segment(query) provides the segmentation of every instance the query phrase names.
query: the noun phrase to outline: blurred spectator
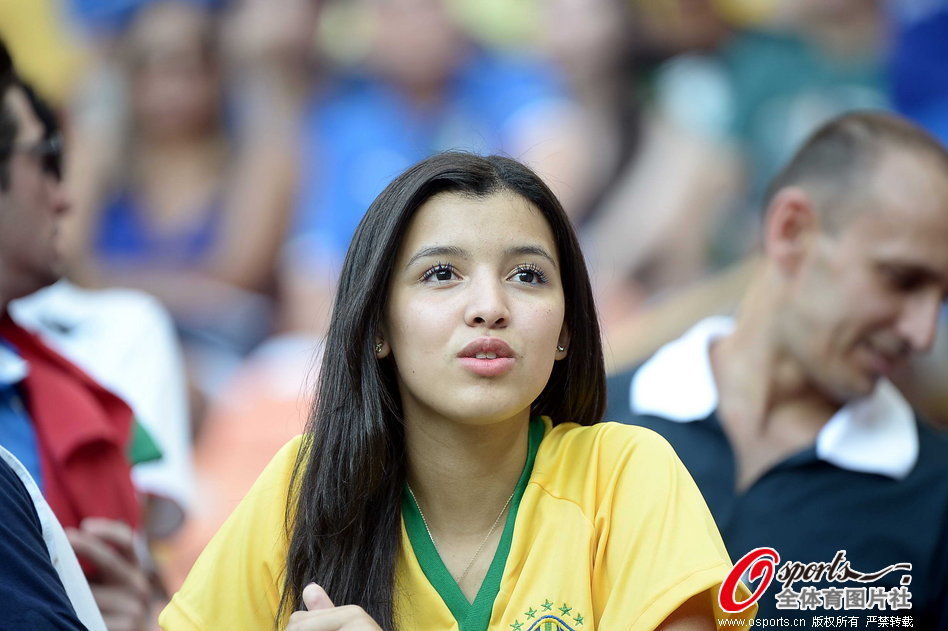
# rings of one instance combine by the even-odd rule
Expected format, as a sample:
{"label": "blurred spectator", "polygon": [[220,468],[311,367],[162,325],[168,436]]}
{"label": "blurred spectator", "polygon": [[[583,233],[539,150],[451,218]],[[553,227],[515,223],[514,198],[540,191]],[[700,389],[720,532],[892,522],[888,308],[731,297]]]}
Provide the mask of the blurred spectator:
{"label": "blurred spectator", "polygon": [[58,107],[65,103],[76,88],[81,79],[88,60],[79,32],[68,19],[68,11],[63,0],[4,0],[0,5],[0,36],[5,42],[13,57],[19,60],[19,74],[28,79],[45,98]]}
{"label": "blurred spectator", "polygon": [[[821,8],[828,12],[820,18],[812,6],[784,3],[786,8],[777,15],[770,15],[770,32],[799,30],[801,16],[815,23],[834,19],[837,15],[832,9],[864,16],[861,20],[851,16],[834,27],[825,24],[820,27],[827,31],[853,32],[848,41],[862,44],[854,48],[864,60],[871,87],[859,89],[832,82],[831,77],[821,75],[810,80],[820,79],[811,98],[830,103],[809,113],[815,115],[829,107],[852,106],[852,102],[833,103],[833,92],[870,95],[867,102],[891,102],[898,109],[944,140],[948,139],[948,78],[944,62],[948,40],[948,3],[943,0],[892,0],[886,4],[892,49],[887,51],[880,29],[877,3],[860,6],[830,3]],[[754,263],[748,259],[743,263],[700,284],[672,294],[643,310],[610,335],[614,367],[626,367],[641,361],[664,343],[675,338],[704,316],[733,312]],[[894,381],[909,400],[930,420],[948,427],[948,397],[943,386],[948,370],[948,312],[944,309],[940,326],[942,331],[932,352],[914,358],[908,367],[894,376]],[[708,98],[696,93],[692,82],[684,98],[674,100],[693,114],[698,108],[689,105],[696,102],[707,108]],[[726,87],[728,79],[719,79],[724,67],[712,55],[703,57],[704,77],[718,76],[719,83]],[[775,118],[761,121],[759,126],[773,134],[785,132],[784,119]],[[685,57],[679,57],[661,72],[664,82],[681,71]],[[879,96],[877,90],[885,86],[880,71],[888,66],[888,95]],[[810,47],[812,56],[823,55],[822,48]],[[681,93],[685,93],[683,81],[671,80],[672,85],[682,85]],[[763,76],[768,69],[762,67],[759,74]],[[684,78],[696,76],[685,71]],[[826,45],[827,50],[843,50]],[[732,53],[741,47],[730,48]]]}
{"label": "blurred spectator", "polygon": [[631,5],[624,0],[551,0],[541,3],[540,48],[561,72],[581,111],[579,132],[585,144],[582,159],[575,161],[579,170],[576,189],[571,193],[575,206],[570,210],[577,224],[582,225],[600,210],[599,206],[638,154],[644,129],[649,123],[643,111],[645,107],[643,69],[637,56],[641,29]]}
{"label": "blurred spectator", "polygon": [[289,298],[287,326],[293,330],[322,331],[328,317],[334,282],[350,239],[367,206],[394,174],[434,152],[447,149],[466,149],[482,153],[501,152],[528,161],[559,191],[571,192],[572,164],[580,157],[558,129],[576,113],[550,69],[527,59],[502,56],[475,45],[458,26],[446,0],[361,0],[330,5],[326,11],[355,11],[368,38],[365,54],[354,68],[340,68],[313,100],[307,113],[302,166],[305,174],[283,272]]}
{"label": "blurred spectator", "polygon": [[648,81],[657,60],[674,46],[706,46],[718,36],[719,22],[695,18],[659,45],[657,33],[648,33],[649,24],[640,11],[624,0],[550,0],[542,4],[544,49],[563,71],[582,111],[578,135],[583,149],[575,165],[574,216],[578,220],[597,289],[601,315],[607,327],[630,316],[642,298],[698,278],[705,271],[709,236],[737,186],[736,162],[721,137],[671,115],[654,101]]}
{"label": "blurred spectator", "polygon": [[[648,28],[647,39],[660,48],[675,54],[655,75],[654,90],[658,110],[689,132],[730,144],[739,158],[744,177],[737,200],[723,200],[725,217],[715,234],[703,234],[709,244],[712,269],[731,263],[749,252],[759,228],[758,219],[752,209],[758,204],[766,181],[806,135],[831,117],[852,109],[885,107],[883,60],[885,39],[880,0],[837,0],[771,1],[759,4],[752,21],[737,0],[671,0],[659,3],[639,2]],[[705,163],[714,169],[717,156]],[[694,229],[703,233],[708,227],[698,225]]]}
{"label": "blurred spectator", "polygon": [[733,91],[733,132],[746,151],[753,198],[758,201],[765,183],[805,137],[825,121],[848,110],[881,108],[887,105],[884,78],[884,21],[879,0],[804,0],[787,5],[789,13],[778,29],[740,32],[720,53]]}
{"label": "blurred spectator", "polygon": [[948,144],[948,66],[945,62],[948,57],[948,0],[888,0],[887,5],[891,22],[892,38],[892,50],[889,59],[889,67],[891,96],[895,108],[925,127],[944,142]]}
{"label": "blurred spectator", "polygon": [[[153,1],[140,4],[114,53],[122,73],[127,113],[107,102],[108,91],[99,95],[107,101],[97,105],[113,111],[113,117],[80,117],[76,144],[77,213],[68,233],[73,276],[86,285],[136,287],[158,297],[169,308],[184,339],[193,376],[203,393],[214,393],[242,356],[269,332],[274,266],[283,233],[295,175],[293,160],[297,100],[293,65],[284,61],[296,51],[281,50],[282,27],[312,3],[296,2],[302,8],[287,15],[276,8],[252,25],[245,24],[247,8],[236,10],[224,42],[228,61],[233,63],[233,127],[226,124],[220,29],[216,17],[197,2]],[[103,119],[127,126],[119,133],[99,127]],[[121,137],[122,147],[110,147],[109,139]]]}
{"label": "blurred spectator", "polygon": [[[857,112],[834,119],[816,132],[775,180],[767,196],[761,262],[752,273],[735,318],[708,318],[677,340],[662,347],[641,366],[611,378],[608,417],[654,428],[671,442],[700,486],[733,558],[766,545],[788,559],[828,559],[844,548],[854,568],[881,568],[906,561],[917,579],[911,582],[912,617],[921,629],[945,628],[948,618],[946,555],[948,524],[940,517],[948,503],[948,435],[928,428],[888,379],[914,355],[932,351],[938,314],[948,289],[948,153],[931,136],[902,119],[888,114]],[[805,614],[781,609],[781,598],[759,601],[761,616]],[[878,572],[879,586],[907,585]]]}
{"label": "blurred spectator", "polygon": [[69,529],[69,543],[88,564],[86,568],[97,604],[113,629],[140,628],[148,614],[149,583],[134,548],[134,530],[140,521],[139,507],[130,474],[127,451],[132,444],[133,420],[129,406],[13,321],[8,312],[9,303],[56,281],[61,265],[57,244],[58,225],[70,204],[61,181],[61,145],[56,120],[49,108],[16,75],[5,47],[0,43],[0,443],[17,457],[40,487],[59,521]]}
{"label": "blurred spectator", "polygon": [[145,516],[144,529],[150,539],[167,537],[181,526],[190,508],[194,481],[184,366],[171,318],[156,299],[136,291],[116,289],[97,291],[83,290],[63,279],[53,285],[9,304],[10,314],[18,324],[40,335],[46,343],[82,368],[100,383],[129,403],[137,421],[155,443],[161,457],[133,464],[132,477],[136,488],[142,497]]}

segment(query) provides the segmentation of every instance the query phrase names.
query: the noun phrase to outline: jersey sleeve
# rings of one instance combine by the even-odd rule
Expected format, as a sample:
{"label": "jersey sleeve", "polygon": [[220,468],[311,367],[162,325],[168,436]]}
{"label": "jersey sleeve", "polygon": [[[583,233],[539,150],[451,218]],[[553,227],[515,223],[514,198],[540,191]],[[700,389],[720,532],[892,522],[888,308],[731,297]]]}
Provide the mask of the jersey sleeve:
{"label": "jersey sleeve", "polygon": [[302,439],[297,437],[286,444],[276,455],[235,510],[199,557],[181,588],[160,615],[159,624],[164,631],[209,631],[218,629],[259,631],[273,628],[280,598],[286,558],[285,512],[289,482]]}
{"label": "jersey sleeve", "polygon": [[[670,445],[656,433],[643,428],[634,428],[635,440],[625,441],[603,437],[603,451],[613,455],[611,473],[601,472],[599,508],[594,520],[599,535],[594,591],[604,595],[598,629],[622,628],[637,631],[653,630],[689,598],[706,592],[718,627],[741,628],[737,620],[722,622],[729,615],[720,610],[717,600],[719,586],[733,567],[718,530],[698,488]],[[748,620],[755,614],[755,607],[735,616]],[[624,431],[628,426],[617,426],[612,431]]]}

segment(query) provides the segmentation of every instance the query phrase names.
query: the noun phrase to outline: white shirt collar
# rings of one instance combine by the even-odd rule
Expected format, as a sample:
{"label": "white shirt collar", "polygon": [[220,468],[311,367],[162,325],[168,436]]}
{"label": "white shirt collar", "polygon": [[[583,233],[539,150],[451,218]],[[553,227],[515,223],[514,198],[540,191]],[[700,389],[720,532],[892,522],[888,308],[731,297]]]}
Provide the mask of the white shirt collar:
{"label": "white shirt collar", "polygon": [[28,364],[16,353],[4,344],[0,342],[0,385],[13,385],[23,380],[28,375]]}
{"label": "white shirt collar", "polygon": [[[914,414],[911,407],[890,381],[881,379],[871,394],[848,403],[835,413],[819,432],[815,443],[818,458],[848,470],[880,474],[899,479],[905,477],[916,464],[919,446]],[[709,349],[712,342],[733,332],[735,324],[732,318],[718,316],[701,321],[680,338],[664,346],[635,373],[630,389],[630,406],[633,413],[659,416],[677,422],[692,422],[706,419],[718,407],[718,394],[711,365]]]}

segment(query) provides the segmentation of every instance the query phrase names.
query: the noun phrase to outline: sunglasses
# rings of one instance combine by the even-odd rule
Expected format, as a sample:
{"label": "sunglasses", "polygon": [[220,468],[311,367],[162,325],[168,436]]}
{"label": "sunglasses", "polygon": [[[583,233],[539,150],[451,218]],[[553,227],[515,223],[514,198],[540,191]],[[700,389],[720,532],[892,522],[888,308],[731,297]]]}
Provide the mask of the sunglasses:
{"label": "sunglasses", "polygon": [[4,153],[23,153],[33,156],[39,160],[42,171],[60,182],[62,175],[63,141],[59,134],[49,137],[29,145],[15,145]]}

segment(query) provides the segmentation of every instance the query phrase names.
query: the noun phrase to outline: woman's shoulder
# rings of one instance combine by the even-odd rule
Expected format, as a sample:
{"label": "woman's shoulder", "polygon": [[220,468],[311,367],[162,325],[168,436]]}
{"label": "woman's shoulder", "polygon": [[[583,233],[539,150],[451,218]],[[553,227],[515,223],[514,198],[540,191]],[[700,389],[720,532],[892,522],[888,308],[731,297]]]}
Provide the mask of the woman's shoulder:
{"label": "woman's shoulder", "polygon": [[[259,521],[261,517],[260,512],[279,514],[282,518],[289,494],[289,489],[301,449],[305,449],[305,435],[297,435],[289,440],[277,451],[246,493],[241,504],[255,508],[242,512],[243,517],[252,521]],[[241,511],[235,511],[235,514],[241,514]]]}
{"label": "woman's shoulder", "polygon": [[679,475],[683,468],[672,447],[662,436],[646,428],[613,422],[603,422],[588,426],[580,426],[574,423],[563,423],[550,427],[551,423],[547,418],[548,429],[536,458],[532,480],[553,496],[570,498],[581,503],[594,498],[586,496],[595,488],[595,497],[601,499],[605,493],[618,486],[639,486],[639,481],[646,481],[655,488],[663,487],[662,480],[670,482]]}
{"label": "woman's shoulder", "polygon": [[297,436],[286,443],[271,460],[242,501],[206,547],[192,568],[182,587],[162,613],[159,621],[163,629],[268,628],[274,619],[280,598],[279,587],[285,564],[287,543],[285,524],[287,495],[298,455],[305,442],[302,436]]}
{"label": "woman's shoulder", "polygon": [[282,462],[285,460],[290,460],[295,461],[298,454],[304,443],[305,434],[297,434],[297,435],[289,439],[278,451],[275,455],[272,462]]}
{"label": "woman's shoulder", "polygon": [[287,441],[275,454],[258,479],[258,484],[262,482],[269,483],[276,483],[285,489],[289,484],[301,450],[305,448],[305,434],[299,434]]}
{"label": "woman's shoulder", "polygon": [[673,449],[664,437],[648,428],[611,421],[604,421],[588,426],[581,426],[570,422],[553,425],[547,417],[543,420],[549,426],[540,449],[547,451],[546,456],[553,460],[581,461],[587,464],[601,463],[609,466],[632,456],[653,460],[678,459]]}

